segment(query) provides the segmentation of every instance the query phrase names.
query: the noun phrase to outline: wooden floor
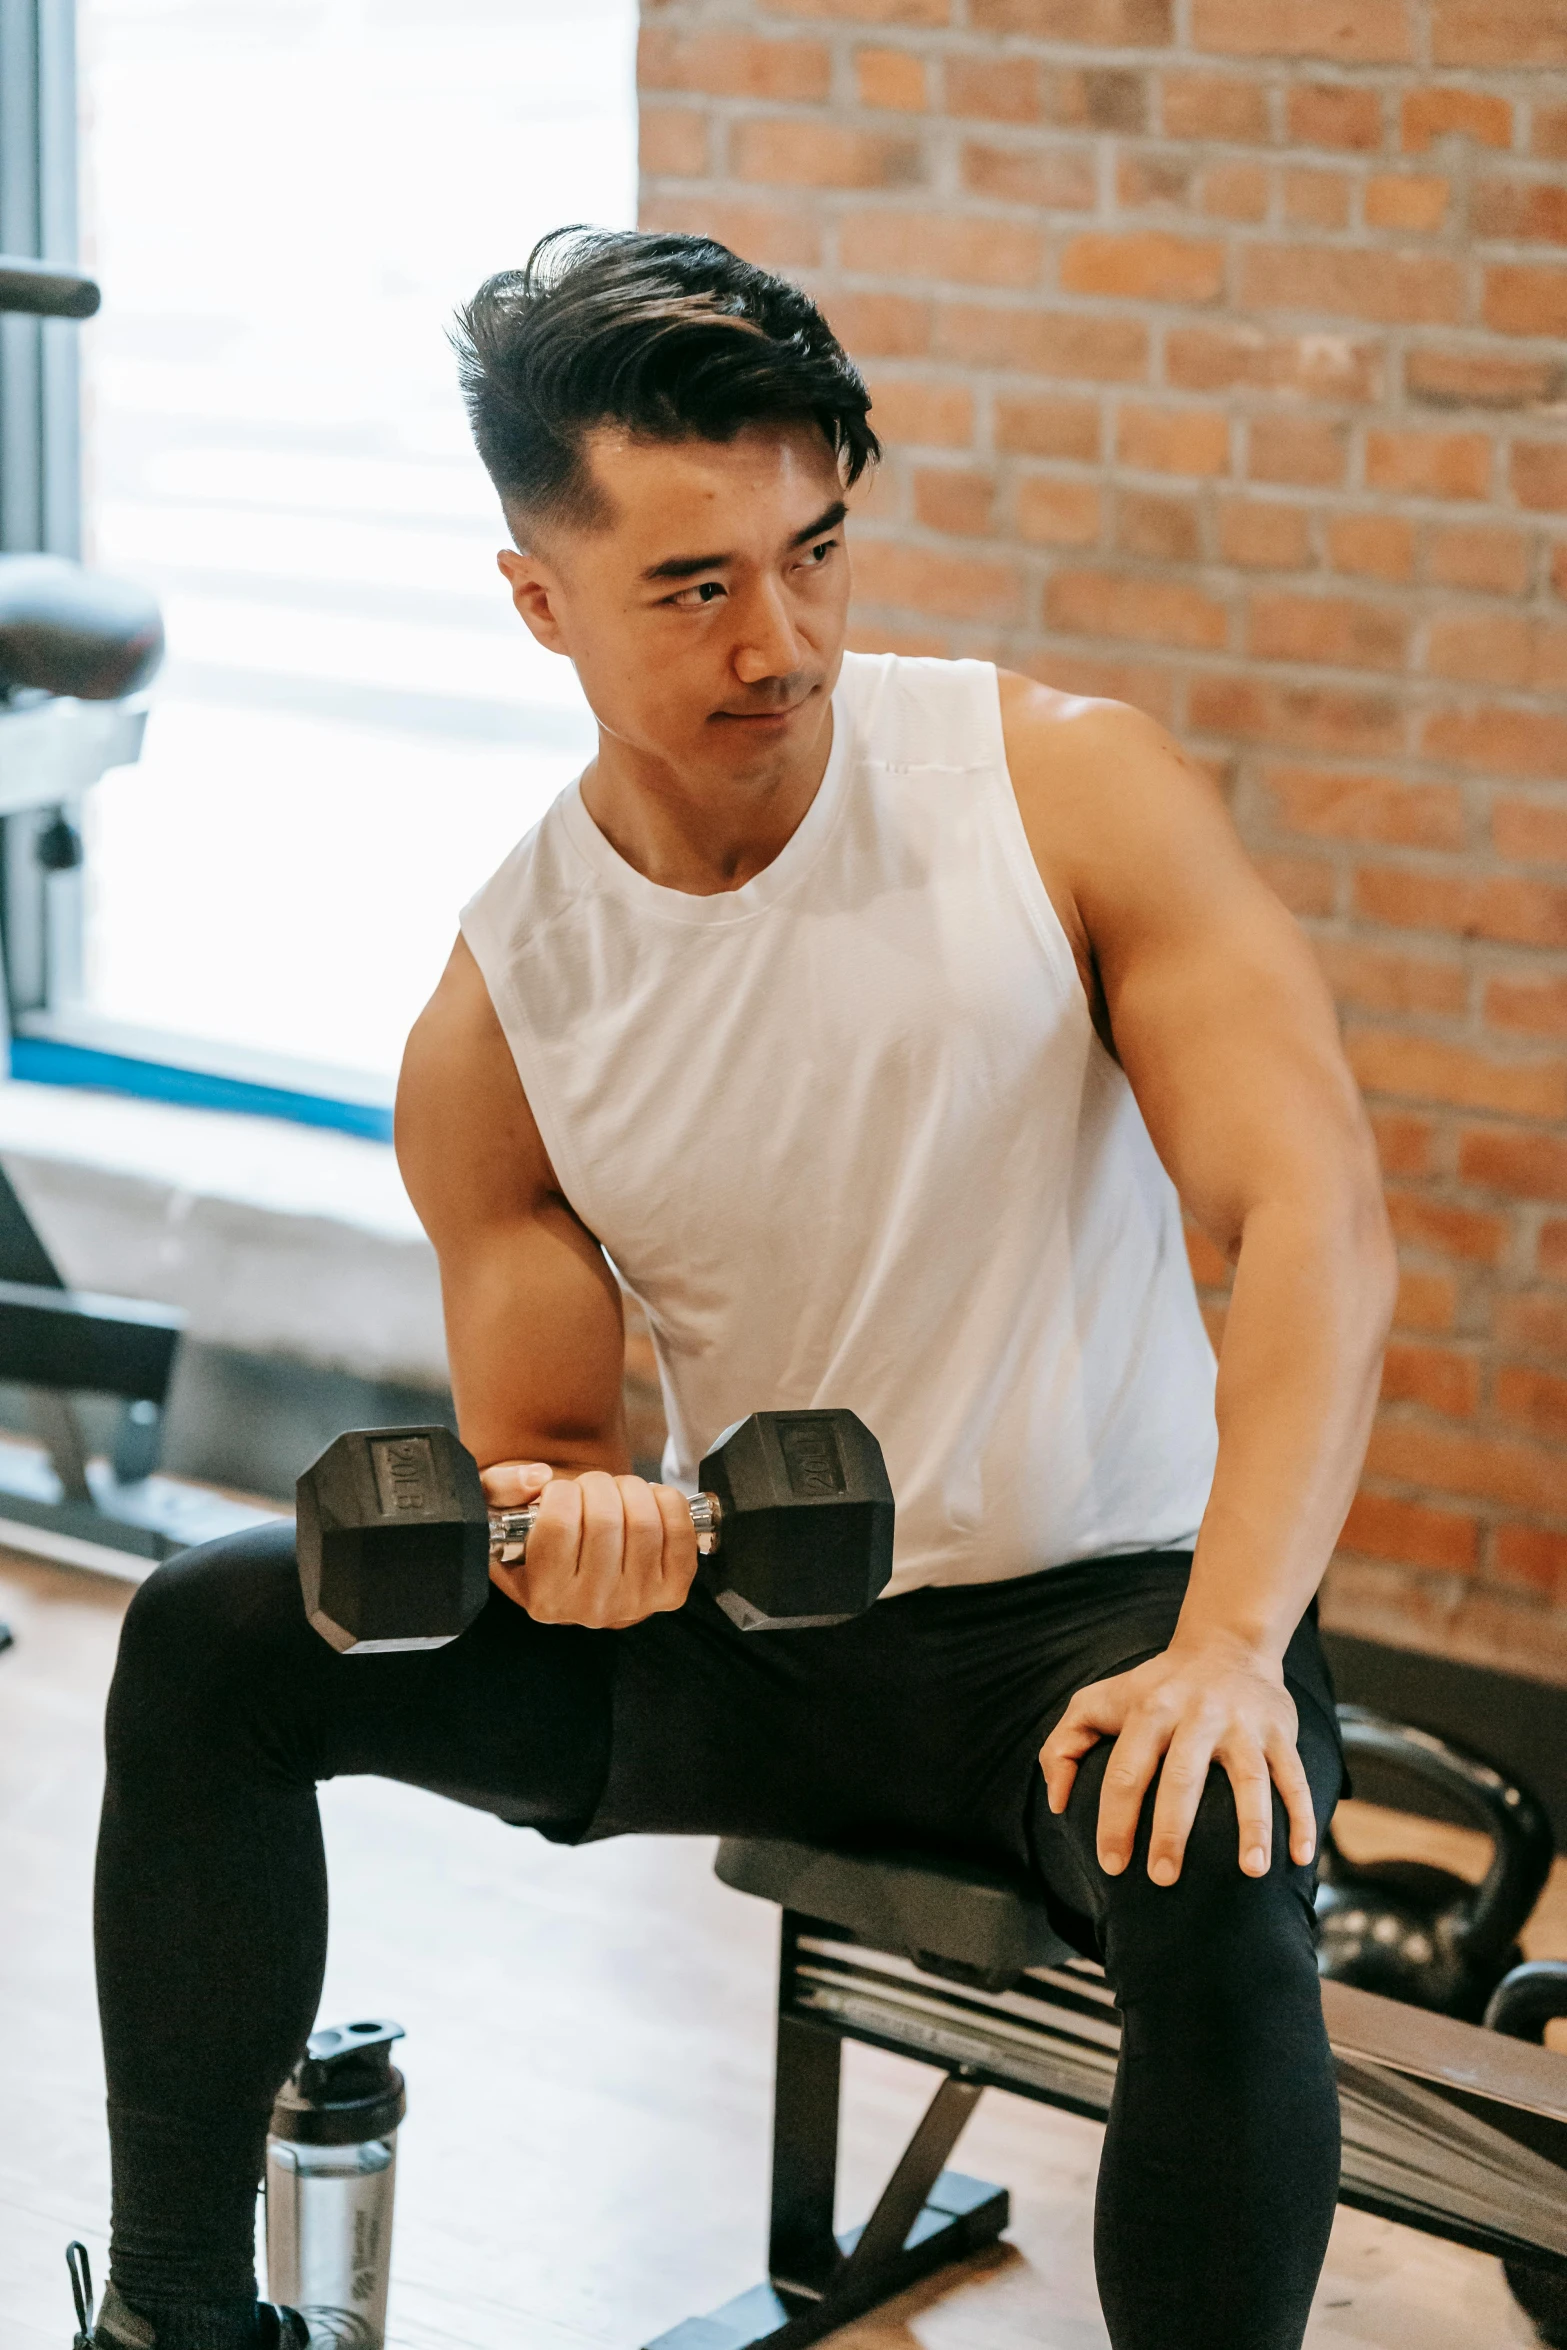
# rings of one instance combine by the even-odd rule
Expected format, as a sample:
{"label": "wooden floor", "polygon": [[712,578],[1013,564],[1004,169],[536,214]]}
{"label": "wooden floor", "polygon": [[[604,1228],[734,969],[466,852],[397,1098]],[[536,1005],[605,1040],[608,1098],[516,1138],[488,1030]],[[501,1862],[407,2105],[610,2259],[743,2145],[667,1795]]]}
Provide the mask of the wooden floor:
{"label": "wooden floor", "polygon": [[[386,2012],[405,2023],[409,2113],[401,2144],[391,2340],[402,2350],[633,2350],[679,2318],[711,2307],[761,2277],[776,1912],[716,1884],[707,1844],[637,1839],[570,1853],[410,1790],[363,1780],[325,1791],[335,1913],[323,2021]],[[0,1557],[0,1606],[19,1642],[0,1662],[0,1854],[11,1919],[0,1943],[0,2343],[8,2350],[64,2350],[72,2332],[61,2249],[76,2233],[102,2262],[108,2190],[89,1943],[90,1866],[101,1765],[99,1727],[124,1587]],[[1089,2219],[1100,2132],[1094,2126],[992,2091],[960,2145],[960,2167],[1012,2187],[1012,2240],[959,2274],[913,2293],[838,2337],[860,2350],[1100,2350],[1106,2340],[1092,2284]],[[1340,2214],[1308,2341],[1317,2350],[1497,2350],[1534,2341],[1492,2261],[1350,2213]],[[843,2221],[863,2216],[933,2082],[921,2067],[852,2046],[847,2053]],[[1559,1871],[1530,1940],[1536,1953],[1567,1953],[1567,1872]],[[1356,1822],[1358,1848],[1378,1842],[1387,1816]]]}

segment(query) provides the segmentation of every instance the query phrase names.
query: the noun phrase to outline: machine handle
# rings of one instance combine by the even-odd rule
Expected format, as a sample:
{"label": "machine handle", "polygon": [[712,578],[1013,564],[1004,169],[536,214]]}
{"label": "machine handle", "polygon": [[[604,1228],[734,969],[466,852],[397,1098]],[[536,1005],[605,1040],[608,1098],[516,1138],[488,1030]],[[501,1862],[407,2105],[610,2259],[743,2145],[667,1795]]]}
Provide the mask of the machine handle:
{"label": "machine handle", "polygon": [[[490,1553],[492,1558],[510,1564],[519,1563],[525,1556],[527,1540],[539,1514],[538,1504],[521,1509],[490,1512]],[[721,1546],[722,1508],[717,1495],[701,1491],[688,1502],[700,1556],[711,1556]]]}
{"label": "machine handle", "polygon": [[1522,1963],[1505,1976],[1493,1994],[1483,2017],[1485,2028],[1541,2045],[1547,2023],[1567,2014],[1567,1963],[1559,1960],[1535,1960]]}
{"label": "machine handle", "polygon": [[53,263],[14,255],[0,255],[0,311],[82,320],[93,316],[100,308],[101,292],[95,279]]}

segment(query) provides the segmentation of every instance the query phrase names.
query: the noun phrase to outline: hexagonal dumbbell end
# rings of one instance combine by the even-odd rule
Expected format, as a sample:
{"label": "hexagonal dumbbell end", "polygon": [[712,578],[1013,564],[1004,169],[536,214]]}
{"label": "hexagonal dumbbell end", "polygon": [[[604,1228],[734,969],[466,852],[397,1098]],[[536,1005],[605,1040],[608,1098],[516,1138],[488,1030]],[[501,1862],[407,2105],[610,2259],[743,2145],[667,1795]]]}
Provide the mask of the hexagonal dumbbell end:
{"label": "hexagonal dumbbell end", "polygon": [[482,1610],[488,1593],[490,1544],[486,1499],[474,1460],[449,1429],[432,1426],[354,1431],[338,1437],[298,1480],[296,1548],[305,1608],[311,1624],[342,1653],[382,1653],[438,1647],[459,1636]]}
{"label": "hexagonal dumbbell end", "polygon": [[743,1630],[790,1629],[836,1624],[866,1610],[884,1588],[893,1569],[894,1499],[879,1443],[854,1413],[837,1409],[757,1413],[728,1429],[699,1467],[699,1485],[721,1503],[721,1539],[699,1570],[727,1615]]}

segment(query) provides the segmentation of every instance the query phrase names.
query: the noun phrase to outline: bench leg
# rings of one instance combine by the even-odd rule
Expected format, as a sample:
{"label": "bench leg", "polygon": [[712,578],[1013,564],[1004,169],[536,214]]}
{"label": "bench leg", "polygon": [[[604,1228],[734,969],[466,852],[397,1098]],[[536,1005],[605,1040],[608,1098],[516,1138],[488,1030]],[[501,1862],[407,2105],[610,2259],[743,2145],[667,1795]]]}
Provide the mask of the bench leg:
{"label": "bench leg", "polygon": [[689,2319],[657,2338],[648,2350],[796,2350],[888,2300],[936,2269],[995,2240],[1009,2221],[1007,2191],[942,2168],[981,2095],[982,2085],[952,2073],[943,2080],[866,2224],[837,2237],[833,2230],[842,2047],[836,2034],[784,2012],[779,2015],[769,2279],[706,2316]]}

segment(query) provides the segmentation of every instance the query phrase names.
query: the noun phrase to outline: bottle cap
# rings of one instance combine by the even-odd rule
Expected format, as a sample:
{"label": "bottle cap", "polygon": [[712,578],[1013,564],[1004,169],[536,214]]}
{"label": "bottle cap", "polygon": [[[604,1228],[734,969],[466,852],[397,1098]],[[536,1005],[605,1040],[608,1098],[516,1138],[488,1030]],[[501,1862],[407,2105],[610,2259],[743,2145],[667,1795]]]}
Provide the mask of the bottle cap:
{"label": "bottle cap", "polygon": [[276,2096],[270,2126],[272,2136],[311,2145],[350,2145],[383,2138],[397,2128],[407,2107],[403,2074],[389,2062],[392,2044],[405,2035],[399,2023],[370,2019],[318,2030],[310,2036],[305,2057]]}

